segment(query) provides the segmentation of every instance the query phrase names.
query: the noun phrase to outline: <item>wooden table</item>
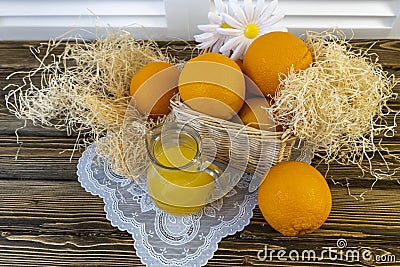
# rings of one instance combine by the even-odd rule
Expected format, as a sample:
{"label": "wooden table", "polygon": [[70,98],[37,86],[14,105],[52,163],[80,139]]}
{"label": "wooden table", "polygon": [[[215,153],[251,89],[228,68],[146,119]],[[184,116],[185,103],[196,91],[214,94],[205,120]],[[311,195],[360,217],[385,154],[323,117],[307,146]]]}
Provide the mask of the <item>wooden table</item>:
{"label": "wooden table", "polygon": [[[0,266],[142,266],[140,259],[136,256],[131,235],[114,228],[106,218],[102,200],[85,192],[77,180],[76,167],[79,153],[75,153],[71,159],[70,149],[74,146],[75,137],[68,137],[64,132],[29,125],[19,131],[20,139],[23,143],[19,151],[19,158],[15,161],[15,156],[19,147],[14,131],[25,123],[12,116],[5,107],[4,96],[8,91],[0,91]],[[352,194],[357,195],[367,190],[364,200],[357,200],[348,194],[347,187],[329,181],[333,197],[332,212],[324,225],[314,233],[297,237],[285,237],[273,230],[264,220],[258,208],[254,212],[254,216],[250,224],[241,232],[223,239],[219,244],[219,249],[209,262],[208,266],[262,266],[272,264],[279,266],[318,266],[333,265],[338,266],[385,265],[400,266],[400,184],[396,181],[379,181],[372,191],[368,190],[373,181],[369,178],[360,178],[357,167],[332,165],[329,175],[342,184],[349,180]],[[37,45],[37,42],[0,42],[0,88],[18,80],[13,78],[7,81],[6,77],[13,72],[28,70],[36,66],[36,62],[29,52],[29,45]],[[386,70],[400,78],[400,40],[378,40],[371,50],[380,56],[380,61]],[[336,249],[337,260],[333,261],[326,253],[322,260],[284,261],[278,258],[276,251],[273,258],[260,261],[256,254],[266,246],[269,252],[283,249],[288,254],[292,249],[301,253],[306,250],[315,250],[317,256],[321,255],[323,250]],[[400,153],[400,127],[395,137],[386,140],[392,150]],[[368,48],[373,41],[355,41],[354,46]],[[346,251],[354,249],[359,252],[360,261],[348,254],[346,259]],[[346,239],[347,247],[343,249],[336,247],[339,238]],[[400,107],[398,99],[396,103],[391,103],[392,108],[398,111]],[[176,45],[177,55],[188,56],[179,50],[180,46]],[[371,262],[360,257],[364,251],[364,256],[371,256]],[[323,173],[327,166],[322,165],[317,168]],[[400,85],[395,90],[400,94]]]}

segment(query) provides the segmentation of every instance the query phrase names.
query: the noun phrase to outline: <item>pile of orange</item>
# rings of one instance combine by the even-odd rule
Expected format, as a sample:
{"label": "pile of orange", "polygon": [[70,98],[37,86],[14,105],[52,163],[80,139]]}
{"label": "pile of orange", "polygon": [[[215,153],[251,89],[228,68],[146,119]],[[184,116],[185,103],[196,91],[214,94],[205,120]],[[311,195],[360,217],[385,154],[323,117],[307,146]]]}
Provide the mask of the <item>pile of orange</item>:
{"label": "pile of orange", "polygon": [[[170,110],[170,100],[173,95],[179,92],[181,100],[191,108],[202,113],[227,120],[239,117],[243,124],[266,131],[276,131],[276,125],[266,110],[270,107],[271,99],[282,88],[281,81],[290,71],[297,71],[305,69],[312,64],[312,55],[303,41],[292,34],[285,32],[272,32],[257,38],[249,47],[243,59],[236,62],[221,54],[213,53],[205,53],[189,60],[180,73],[177,68],[168,63],[162,62],[153,62],[143,67],[132,79],[130,93],[138,110],[143,114],[147,114],[153,117],[169,114]],[[302,162],[289,161],[280,163],[271,168],[258,190],[258,203],[263,215],[268,223],[275,229],[284,235],[293,236],[312,232],[319,228],[329,216],[332,204],[331,194],[327,183],[323,176],[314,168],[310,165]]]}
{"label": "pile of orange", "polygon": [[152,117],[161,116],[170,113],[169,101],[173,95],[179,92],[182,101],[194,110],[211,116],[228,120],[239,115],[244,124],[256,128],[266,130],[276,129],[271,116],[264,110],[269,107],[269,97],[273,97],[278,89],[283,74],[287,74],[291,68],[295,71],[307,68],[312,62],[312,56],[304,42],[294,35],[286,32],[271,32],[257,38],[249,47],[243,59],[236,62],[221,54],[213,53],[206,53],[189,60],[184,67],[181,73],[171,64],[163,62],[153,62],[143,67],[132,79],[130,92],[137,108],[142,114],[148,114]]}

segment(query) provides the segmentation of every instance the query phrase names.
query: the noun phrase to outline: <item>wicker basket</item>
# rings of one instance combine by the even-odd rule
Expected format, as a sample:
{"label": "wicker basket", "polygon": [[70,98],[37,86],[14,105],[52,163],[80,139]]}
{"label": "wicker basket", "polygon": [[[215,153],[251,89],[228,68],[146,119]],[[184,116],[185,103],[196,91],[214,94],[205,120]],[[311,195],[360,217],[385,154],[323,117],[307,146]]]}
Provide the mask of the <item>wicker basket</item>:
{"label": "wicker basket", "polygon": [[296,140],[293,136],[285,136],[283,132],[272,132],[263,130],[259,130],[252,127],[246,127],[240,124],[209,116],[193,110],[183,103],[177,98],[171,100],[172,113],[176,121],[187,123],[199,132],[203,140],[210,140],[213,142],[204,142],[203,146],[205,154],[211,151],[215,151],[212,156],[218,161],[240,169],[245,168],[246,172],[261,176],[271,167],[279,162],[289,160],[293,146]]}

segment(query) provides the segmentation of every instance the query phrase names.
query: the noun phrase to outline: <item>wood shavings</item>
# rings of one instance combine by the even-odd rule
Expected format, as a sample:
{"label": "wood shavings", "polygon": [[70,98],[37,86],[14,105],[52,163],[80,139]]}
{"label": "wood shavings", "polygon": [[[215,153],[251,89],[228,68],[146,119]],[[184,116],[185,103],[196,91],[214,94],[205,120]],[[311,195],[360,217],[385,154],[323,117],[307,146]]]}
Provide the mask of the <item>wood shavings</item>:
{"label": "wood shavings", "polygon": [[[97,142],[99,153],[109,159],[114,171],[119,174],[129,176],[123,140],[122,130],[132,130],[130,138],[130,145],[137,146],[143,141],[144,129],[148,126],[147,118],[131,110],[130,119],[143,126],[130,129],[124,128],[125,113],[130,104],[129,89],[131,79],[136,72],[147,63],[154,61],[163,61],[174,63],[173,59],[164,55],[154,42],[136,41],[131,34],[123,32],[109,34],[106,38],[89,42],[79,39],[65,43],[64,51],[58,55],[61,41],[50,41],[30,50],[39,62],[39,67],[23,74],[22,85],[11,84],[6,88],[12,88],[6,97],[6,104],[8,109],[19,118],[31,120],[36,125],[55,128],[64,131],[69,135],[77,132],[78,138],[83,137],[85,142],[97,141],[104,136],[101,142]],[[136,158],[132,159],[135,155],[130,155],[131,165],[136,163],[142,167],[145,150],[141,149]],[[40,87],[36,80],[40,79]]]}
{"label": "wood shavings", "polygon": [[[381,143],[383,137],[391,136],[396,130],[399,112],[396,113],[387,106],[388,101],[397,99],[397,95],[392,91],[396,84],[394,76],[387,74],[379,63],[376,55],[370,54],[366,51],[355,51],[345,39],[341,31],[319,33],[309,32],[305,41],[313,56],[314,62],[309,68],[296,72],[291,70],[288,75],[282,75],[279,91],[274,99],[275,103],[271,108],[277,122],[296,136],[312,144],[316,153],[324,163],[355,164],[361,169],[370,173],[377,179],[387,178],[393,176],[397,170],[392,168],[388,159],[399,159],[398,155],[392,155]],[[373,166],[372,161],[374,157],[378,157],[386,163],[382,169]],[[393,121],[389,121],[389,114],[394,114]]]}

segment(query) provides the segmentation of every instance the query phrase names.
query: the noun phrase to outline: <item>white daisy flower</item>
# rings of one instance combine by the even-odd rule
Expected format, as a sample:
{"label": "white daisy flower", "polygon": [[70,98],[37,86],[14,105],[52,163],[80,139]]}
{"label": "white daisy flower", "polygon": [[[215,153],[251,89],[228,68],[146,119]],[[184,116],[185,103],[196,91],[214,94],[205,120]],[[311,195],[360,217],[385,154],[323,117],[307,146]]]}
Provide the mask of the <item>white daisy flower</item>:
{"label": "white daisy flower", "polygon": [[[197,47],[200,49],[206,49],[212,47],[212,52],[219,53],[222,46],[227,38],[226,36],[220,34],[217,29],[222,27],[226,27],[222,18],[222,14],[227,14],[227,6],[220,0],[214,0],[215,6],[215,12],[208,12],[208,17],[210,24],[202,25],[198,25],[198,29],[204,32],[204,33],[194,36],[195,41],[201,43]],[[222,54],[229,55],[229,51]]]}
{"label": "white daisy flower", "polygon": [[229,14],[225,12],[221,14],[225,27],[216,27],[216,31],[221,35],[229,37],[219,49],[220,52],[224,54],[228,54],[232,53],[230,57],[235,60],[242,58],[248,47],[258,36],[274,31],[287,31],[286,27],[281,27],[274,25],[284,17],[284,14],[276,11],[278,0],[273,0],[269,5],[265,6],[265,0],[258,0],[254,7],[252,0],[244,0],[242,8],[236,0],[229,0],[228,6]]}

